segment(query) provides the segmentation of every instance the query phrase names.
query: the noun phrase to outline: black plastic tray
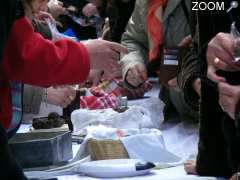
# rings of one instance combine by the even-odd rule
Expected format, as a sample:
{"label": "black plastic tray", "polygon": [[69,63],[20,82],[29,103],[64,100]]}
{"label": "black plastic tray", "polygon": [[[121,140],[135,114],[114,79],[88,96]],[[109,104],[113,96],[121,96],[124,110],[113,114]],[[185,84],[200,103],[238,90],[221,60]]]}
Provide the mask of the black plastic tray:
{"label": "black plastic tray", "polygon": [[47,166],[60,164],[67,161],[72,158],[72,151],[71,132],[32,132],[30,133],[20,133],[10,139],[9,143],[11,150],[13,154],[16,158],[23,168],[29,168]]}

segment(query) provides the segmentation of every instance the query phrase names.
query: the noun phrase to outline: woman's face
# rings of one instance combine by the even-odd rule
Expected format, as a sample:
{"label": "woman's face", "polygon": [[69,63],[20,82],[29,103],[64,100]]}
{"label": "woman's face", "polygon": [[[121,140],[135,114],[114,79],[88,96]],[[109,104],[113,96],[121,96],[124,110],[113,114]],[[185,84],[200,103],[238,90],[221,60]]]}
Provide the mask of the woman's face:
{"label": "woman's face", "polygon": [[31,3],[31,8],[33,12],[33,13],[37,13],[41,11],[45,11],[47,7],[47,2],[48,4],[49,0],[33,0]]}

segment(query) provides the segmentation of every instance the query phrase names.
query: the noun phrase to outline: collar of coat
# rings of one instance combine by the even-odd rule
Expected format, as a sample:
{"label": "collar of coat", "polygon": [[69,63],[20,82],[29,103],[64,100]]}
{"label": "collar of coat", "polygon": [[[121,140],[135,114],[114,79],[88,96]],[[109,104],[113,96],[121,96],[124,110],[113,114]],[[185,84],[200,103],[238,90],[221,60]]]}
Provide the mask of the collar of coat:
{"label": "collar of coat", "polygon": [[[164,11],[163,20],[163,22],[167,20],[168,18],[177,7],[181,2],[181,1],[185,1],[183,0],[168,0],[167,5]],[[192,2],[189,0],[189,4],[190,3]]]}

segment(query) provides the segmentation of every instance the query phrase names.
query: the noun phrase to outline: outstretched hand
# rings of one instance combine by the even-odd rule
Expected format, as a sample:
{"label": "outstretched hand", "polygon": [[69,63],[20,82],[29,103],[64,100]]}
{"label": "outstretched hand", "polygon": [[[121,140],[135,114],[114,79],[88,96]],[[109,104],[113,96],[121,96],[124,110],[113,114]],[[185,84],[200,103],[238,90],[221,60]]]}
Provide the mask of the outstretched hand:
{"label": "outstretched hand", "polygon": [[128,53],[128,49],[120,44],[103,40],[90,40],[85,42],[84,43],[84,44],[88,51],[90,61],[91,69],[102,70],[104,71],[104,76],[110,77],[114,75],[118,71],[120,67],[119,63],[120,53],[124,53],[124,54]]}

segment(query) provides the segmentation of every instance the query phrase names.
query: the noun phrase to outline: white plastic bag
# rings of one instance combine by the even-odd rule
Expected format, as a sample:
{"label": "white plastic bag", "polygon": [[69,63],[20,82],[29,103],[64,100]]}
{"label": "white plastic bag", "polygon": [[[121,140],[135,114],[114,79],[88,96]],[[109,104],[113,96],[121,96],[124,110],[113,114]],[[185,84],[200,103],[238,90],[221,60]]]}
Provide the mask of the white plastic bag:
{"label": "white plastic bag", "polygon": [[50,20],[51,19],[47,19],[45,20],[51,32],[52,36],[52,40],[56,40],[54,41],[65,38],[70,39],[74,41],[78,41],[77,40],[75,37],[67,36],[59,32],[56,26],[56,23]]}
{"label": "white plastic bag", "polygon": [[142,107],[148,111],[149,111],[151,120],[152,120],[154,127],[155,128],[159,129],[164,120],[163,111],[165,104],[157,97],[152,97],[144,99],[130,101],[127,103],[131,105],[141,104],[141,108]]}
{"label": "white plastic bag", "polygon": [[[240,33],[237,28],[235,24],[235,23],[234,21],[231,25],[231,29],[230,33],[236,41],[238,39],[240,38]],[[240,58],[240,48],[238,47],[237,46],[234,50],[235,63],[236,62],[238,62],[239,64]]]}
{"label": "white plastic bag", "polygon": [[105,125],[109,127],[125,129],[134,128],[140,129],[141,128],[150,128],[154,127],[154,125],[151,120],[151,116],[148,110],[142,107],[138,106],[130,106],[129,109],[122,113],[117,112],[112,109],[96,110],[92,110],[82,109],[74,111],[71,115],[71,119],[74,126],[74,131],[76,132],[90,125],[96,125],[100,124]]}

